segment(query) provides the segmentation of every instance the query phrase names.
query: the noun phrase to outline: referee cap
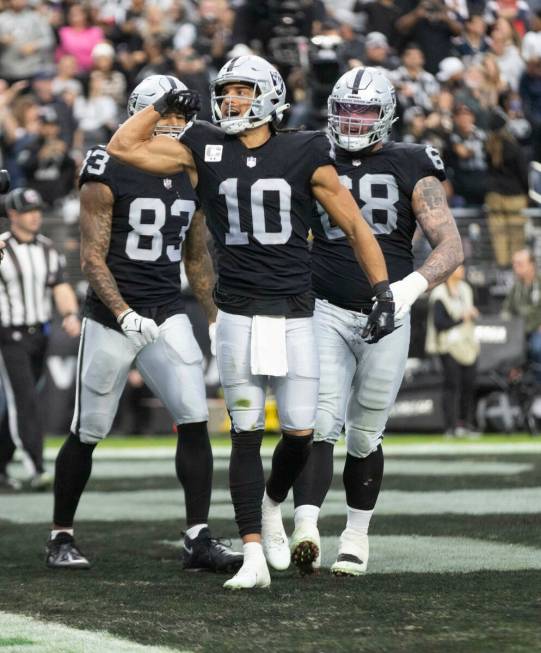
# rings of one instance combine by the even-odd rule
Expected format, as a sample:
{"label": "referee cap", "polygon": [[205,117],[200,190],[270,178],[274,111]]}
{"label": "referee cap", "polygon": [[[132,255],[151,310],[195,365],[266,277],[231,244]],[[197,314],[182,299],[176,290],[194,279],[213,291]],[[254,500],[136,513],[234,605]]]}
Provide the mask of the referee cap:
{"label": "referee cap", "polygon": [[38,209],[42,209],[44,205],[41,195],[36,190],[29,188],[16,188],[8,194],[5,203],[6,208],[22,213]]}

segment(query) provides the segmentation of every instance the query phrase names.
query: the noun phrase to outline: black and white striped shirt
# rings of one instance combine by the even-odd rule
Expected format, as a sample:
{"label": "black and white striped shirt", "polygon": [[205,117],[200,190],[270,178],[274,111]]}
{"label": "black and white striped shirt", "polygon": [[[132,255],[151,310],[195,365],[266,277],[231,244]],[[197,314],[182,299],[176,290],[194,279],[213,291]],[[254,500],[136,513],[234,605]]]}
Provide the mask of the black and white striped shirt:
{"label": "black and white striped shirt", "polygon": [[63,274],[64,268],[63,258],[55,249],[50,239],[39,233],[31,242],[20,242],[10,231],[0,234],[0,239],[5,241],[4,257],[0,266],[0,323],[2,327],[12,327],[29,326],[47,322],[51,319],[53,310],[52,290],[54,286],[64,282]]}

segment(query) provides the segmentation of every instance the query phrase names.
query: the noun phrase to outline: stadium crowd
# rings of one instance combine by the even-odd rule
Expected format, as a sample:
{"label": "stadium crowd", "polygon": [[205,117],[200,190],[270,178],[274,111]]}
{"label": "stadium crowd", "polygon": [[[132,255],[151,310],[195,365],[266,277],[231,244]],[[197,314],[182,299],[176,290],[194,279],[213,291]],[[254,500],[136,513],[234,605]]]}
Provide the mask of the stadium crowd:
{"label": "stadium crowd", "polygon": [[107,141],[119,122],[125,119],[128,93],[140,80],[153,73],[172,73],[201,93],[204,101],[200,118],[209,119],[208,81],[228,58],[251,51],[271,59],[286,78],[291,109],[288,126],[323,127],[326,123],[326,99],[334,81],[347,69],[360,64],[384,68],[397,90],[399,120],[395,127],[397,139],[432,144],[442,152],[449,174],[448,192],[453,207],[488,205],[491,240],[499,266],[509,266],[511,253],[524,245],[524,219],[519,211],[527,205],[527,162],[541,159],[541,4],[522,0],[375,0],[367,1],[296,0],[259,2],[254,0],[159,0],[150,3],[139,0],[96,0],[88,3],[9,0],[0,4],[0,165],[10,171],[14,186],[29,186],[39,191],[49,206],[55,207],[76,191],[76,175],[88,146]]}

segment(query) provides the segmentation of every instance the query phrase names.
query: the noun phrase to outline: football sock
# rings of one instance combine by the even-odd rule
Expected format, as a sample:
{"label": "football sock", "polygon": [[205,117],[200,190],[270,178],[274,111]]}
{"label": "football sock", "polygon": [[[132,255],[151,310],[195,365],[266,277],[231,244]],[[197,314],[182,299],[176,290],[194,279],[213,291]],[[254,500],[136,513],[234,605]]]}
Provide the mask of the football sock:
{"label": "football sock", "polygon": [[243,548],[244,560],[245,562],[250,560],[259,558],[263,556],[263,551],[261,543],[257,542],[248,542],[243,544]]}
{"label": "football sock", "polygon": [[384,466],[384,459],[382,447],[380,444],[375,451],[365,458],[358,458],[347,453],[343,474],[343,480],[346,493],[347,505],[353,509],[368,511],[373,509],[377,500],[382,482]]}
{"label": "football sock", "polygon": [[364,535],[368,534],[368,529],[371,517],[374,511],[372,510],[360,510],[352,508],[348,505],[347,510],[347,523],[346,527]]}
{"label": "football sock", "polygon": [[334,445],[331,443],[322,441],[313,443],[309,457],[303,469],[294,483],[293,488],[294,503],[295,507],[307,505],[321,507],[331,485],[333,476],[333,459]]}
{"label": "football sock", "polygon": [[282,433],[282,437],[275,449],[273,454],[271,472],[268,480],[266,486],[267,493],[269,497],[278,503],[283,502],[286,498],[289,491],[297,477],[302,470],[310,454],[313,434],[301,436]]}
{"label": "football sock", "polygon": [[199,534],[203,529],[208,527],[208,523],[204,523],[202,524],[198,524],[186,529],[186,534],[190,539],[194,539],[198,537]]}
{"label": "football sock", "polygon": [[271,518],[275,517],[281,519],[281,504],[275,501],[269,497],[266,490],[265,491],[263,496],[262,505],[262,509],[266,516]]}
{"label": "football sock", "polygon": [[213,465],[213,457],[207,427],[207,422],[197,422],[177,425],[178,435],[175,462],[177,477],[184,490],[186,509],[186,522],[189,527],[206,523],[208,519],[211,498]]}
{"label": "football sock", "polygon": [[306,521],[311,522],[317,525],[320,509],[318,506],[310,505],[301,505],[294,509],[294,521],[295,525],[299,524]]}
{"label": "football sock", "polygon": [[235,518],[241,537],[247,535],[261,532],[261,507],[264,490],[264,474],[260,451],[264,430],[257,430],[250,432],[232,432],[232,447],[229,470],[230,491],[235,512]]}
{"label": "football sock", "polygon": [[80,441],[78,436],[70,432],[57,457],[55,467],[54,492],[54,522],[56,526],[71,528],[79,501],[91,473],[92,465],[92,455],[96,444],[87,444]]}

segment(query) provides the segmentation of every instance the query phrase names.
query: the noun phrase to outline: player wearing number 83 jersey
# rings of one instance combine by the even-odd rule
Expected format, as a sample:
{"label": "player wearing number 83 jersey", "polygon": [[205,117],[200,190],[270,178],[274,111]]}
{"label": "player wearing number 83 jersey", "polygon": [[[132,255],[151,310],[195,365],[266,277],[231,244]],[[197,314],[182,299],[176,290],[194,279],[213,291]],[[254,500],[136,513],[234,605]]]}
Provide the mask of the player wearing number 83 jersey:
{"label": "player wearing number 83 jersey", "polygon": [[[330,144],[324,135],[311,132],[279,133],[275,127],[286,108],[285,85],[278,71],[264,59],[253,55],[234,58],[225,64],[211,85],[211,101],[215,126],[197,122],[185,132],[181,144],[152,135],[158,113],[149,109],[134,116],[121,127],[108,145],[107,151],[126,162],[150,172],[172,174],[183,169],[197,172],[197,188],[217,250],[218,276],[215,298],[220,310],[217,325],[217,358],[226,404],[231,417],[233,443],[230,470],[230,484],[237,522],[245,547],[245,562],[238,574],[225,585],[232,589],[269,585],[270,580],[260,544],[262,540],[268,563],[283,570],[289,563],[290,555],[283,529],[279,508],[305,461],[310,448],[317,399],[319,370],[313,331],[310,263],[307,238],[310,223],[311,197],[316,197],[345,231],[381,305],[370,321],[367,333],[376,340],[394,329],[393,304],[381,251],[349,192],[340,184],[330,156]],[[265,391],[269,382],[276,396],[283,436],[276,448],[262,511],[264,480],[260,452],[264,423]],[[174,91],[167,98],[174,105],[177,101]]]}
{"label": "player wearing number 83 jersey", "polygon": [[[70,434],[57,457],[55,487],[54,528],[48,549],[47,564],[51,567],[84,567],[89,565],[73,542],[73,521],[78,502],[90,475],[93,449],[109,433],[131,366],[135,365],[150,388],[162,401],[177,425],[176,472],[185,494],[187,530],[183,559],[185,567],[225,571],[236,570],[242,563],[242,555],[232,553],[211,537],[207,526],[212,480],[212,454],[207,429],[208,416],[201,352],[184,309],[180,281],[180,260],[184,251],[186,271],[194,293],[201,302],[210,322],[215,322],[216,309],[211,296],[214,279],[212,264],[207,248],[207,234],[203,215],[197,210],[197,199],[188,175],[155,176],[127,167],[114,159],[100,146],[88,152],[81,171],[81,265],[89,283],[77,368],[76,404]],[[159,99],[172,87],[184,92],[187,88],[172,76],[156,75],[146,79],[131,93],[128,111],[136,111]],[[186,116],[165,114],[156,129],[175,139],[185,129]]]}
{"label": "player wearing number 83 jersey", "polygon": [[[309,546],[319,546],[317,516],[332,479],[334,446],[345,424],[347,449],[344,478],[348,510],[347,526],[342,534],[339,556],[331,571],[341,575],[358,575],[366,570],[368,555],[367,529],[378,495],[383,473],[383,454],[381,444],[387,419],[401,383],[408,354],[410,335],[409,309],[423,291],[443,281],[462,261],[462,246],[441,183],[445,178],[444,166],[435,147],[386,142],[393,121],[395,108],[394,89],[382,72],[372,68],[355,68],[338,80],[329,99],[329,133],[336,145],[336,166],[341,180],[351,191],[382,248],[389,272],[396,309],[395,317],[398,327],[391,335],[375,344],[368,345],[357,336],[372,302],[373,293],[363,273],[358,269],[343,234],[320,205],[314,208],[312,264],[314,289],[316,294],[316,332],[320,356],[321,378],[313,449],[306,467],[294,487],[295,509],[294,555],[300,556]],[[418,223],[434,249],[422,267],[413,271],[412,239]]]}

